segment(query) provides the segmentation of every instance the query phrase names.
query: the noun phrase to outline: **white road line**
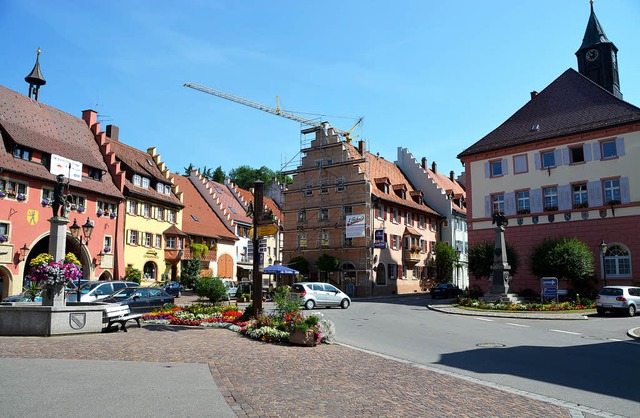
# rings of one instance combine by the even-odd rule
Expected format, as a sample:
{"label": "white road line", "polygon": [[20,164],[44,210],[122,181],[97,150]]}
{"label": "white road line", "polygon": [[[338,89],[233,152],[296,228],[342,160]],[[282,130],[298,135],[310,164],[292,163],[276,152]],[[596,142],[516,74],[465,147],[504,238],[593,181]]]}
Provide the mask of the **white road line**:
{"label": "white road line", "polygon": [[581,333],[566,331],[562,330],[550,329],[549,331],[561,333],[564,333],[574,335],[581,335]]}
{"label": "white road line", "polygon": [[483,321],[492,322],[494,321],[491,319],[483,318],[475,317],[474,319]]}
{"label": "white road line", "polygon": [[531,326],[521,324],[511,323],[506,323],[509,325],[520,327],[529,327]]}

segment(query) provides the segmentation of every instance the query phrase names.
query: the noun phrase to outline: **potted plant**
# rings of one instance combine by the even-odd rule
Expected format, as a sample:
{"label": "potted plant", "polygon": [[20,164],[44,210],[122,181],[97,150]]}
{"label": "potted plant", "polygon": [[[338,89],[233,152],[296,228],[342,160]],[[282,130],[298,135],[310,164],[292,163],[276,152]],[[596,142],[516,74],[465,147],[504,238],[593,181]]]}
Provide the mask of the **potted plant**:
{"label": "potted plant", "polygon": [[73,204],[73,202],[70,206],[70,210],[74,211],[78,209],[77,208],[76,204]]}
{"label": "potted plant", "polygon": [[0,198],[2,198],[6,197],[6,192],[4,190],[0,190]]}
{"label": "potted plant", "polygon": [[8,197],[14,199],[15,199],[16,195],[15,191],[11,190],[10,190],[6,192],[7,196]]}
{"label": "potted plant", "polygon": [[117,213],[111,212],[109,215],[110,219],[115,219],[117,215],[115,214]]}
{"label": "potted plant", "polygon": [[79,205],[77,208],[77,212],[79,213],[83,213],[85,210],[85,208],[84,207]]}
{"label": "potted plant", "polygon": [[16,199],[18,199],[16,200],[21,202],[26,200],[26,196],[23,194],[18,194],[16,198]]}
{"label": "potted plant", "polygon": [[111,251],[111,247],[104,247],[104,250],[102,250],[106,253],[109,253]]}
{"label": "potted plant", "polygon": [[410,249],[411,253],[418,254],[416,253],[420,253],[421,249],[418,245],[412,245]]}
{"label": "potted plant", "polygon": [[41,202],[41,205],[44,207],[48,206],[50,203],[49,199],[45,198],[43,198]]}
{"label": "potted plant", "polygon": [[299,312],[290,313],[289,325],[290,329],[289,341],[291,344],[307,346],[315,346],[320,340],[320,334],[318,330],[318,322],[319,320],[318,316],[312,315],[305,317]]}
{"label": "potted plant", "polygon": [[100,209],[98,209],[96,213],[97,218],[98,217],[101,217],[102,216],[104,212]]}
{"label": "potted plant", "polygon": [[0,235],[0,243],[5,243],[8,239],[9,238],[5,235]]}

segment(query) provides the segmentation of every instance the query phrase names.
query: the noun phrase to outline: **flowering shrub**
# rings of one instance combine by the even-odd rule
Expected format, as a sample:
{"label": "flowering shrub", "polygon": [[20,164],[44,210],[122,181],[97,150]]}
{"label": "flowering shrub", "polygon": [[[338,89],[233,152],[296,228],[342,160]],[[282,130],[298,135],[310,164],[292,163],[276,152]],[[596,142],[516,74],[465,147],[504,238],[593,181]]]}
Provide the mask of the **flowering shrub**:
{"label": "flowering shrub", "polygon": [[40,286],[49,286],[57,284],[62,284],[81,279],[83,275],[79,262],[75,256],[70,253],[66,256],[64,261],[59,262],[53,261],[53,257],[49,254],[43,253],[34,258],[30,263],[31,268],[26,279],[37,282]]}
{"label": "flowering shrub", "polygon": [[554,311],[577,310],[590,309],[595,308],[595,304],[592,301],[583,299],[579,302],[565,302],[557,304],[542,304],[538,303],[522,304],[514,304],[498,302],[496,303],[488,303],[474,299],[466,298],[460,298],[458,304],[461,306],[471,307],[480,309],[493,310],[524,311]]}

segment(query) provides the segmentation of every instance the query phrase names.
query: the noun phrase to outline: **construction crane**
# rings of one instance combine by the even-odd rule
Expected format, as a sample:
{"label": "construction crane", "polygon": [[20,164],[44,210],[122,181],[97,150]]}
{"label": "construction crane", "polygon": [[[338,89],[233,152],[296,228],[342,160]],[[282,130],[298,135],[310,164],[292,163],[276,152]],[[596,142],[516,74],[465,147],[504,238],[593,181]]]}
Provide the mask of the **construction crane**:
{"label": "construction crane", "polygon": [[[280,110],[279,97],[277,97],[277,107],[274,108],[218,90],[196,83],[191,83],[187,82],[183,86],[190,88],[219,97],[230,101],[238,103],[279,116],[313,127],[322,127],[323,123],[301,117],[290,112]],[[353,127],[349,131],[345,131],[334,128],[334,131],[339,135],[345,138],[346,142],[351,142],[352,139],[351,134],[364,118],[360,117]]]}

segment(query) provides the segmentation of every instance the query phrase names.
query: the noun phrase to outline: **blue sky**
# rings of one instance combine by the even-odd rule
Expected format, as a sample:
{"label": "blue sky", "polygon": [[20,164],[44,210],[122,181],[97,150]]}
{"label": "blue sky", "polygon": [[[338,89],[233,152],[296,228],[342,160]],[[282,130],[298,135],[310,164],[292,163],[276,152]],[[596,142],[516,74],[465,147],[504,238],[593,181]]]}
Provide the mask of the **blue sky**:
{"label": "blue sky", "polygon": [[[79,117],[83,109],[96,109],[103,124],[119,125],[121,141],[142,150],[155,146],[171,170],[180,173],[191,162],[197,167],[222,167],[226,172],[240,165],[263,166],[276,170],[299,153],[301,124],[184,87],[184,82],[195,82],[273,107],[279,95],[282,108],[314,119],[317,113],[336,127],[348,131],[360,115],[365,120],[354,132],[367,142],[368,150],[395,161],[397,146],[408,148],[416,157],[438,162],[439,171],[460,173],[463,168],[456,155],[491,131],[526,103],[532,90],[540,91],[570,67],[577,69],[575,53],[581,43],[589,14],[589,0],[523,0],[321,1],[168,1],[72,1],[0,0],[0,25],[3,29],[2,64],[0,68],[0,84],[26,95],[28,87],[24,80],[34,64],[36,48],[41,47],[40,65],[47,84],[40,91],[40,101]],[[625,100],[640,107],[640,0],[596,0],[593,7],[609,39],[618,47],[621,90]]]}

